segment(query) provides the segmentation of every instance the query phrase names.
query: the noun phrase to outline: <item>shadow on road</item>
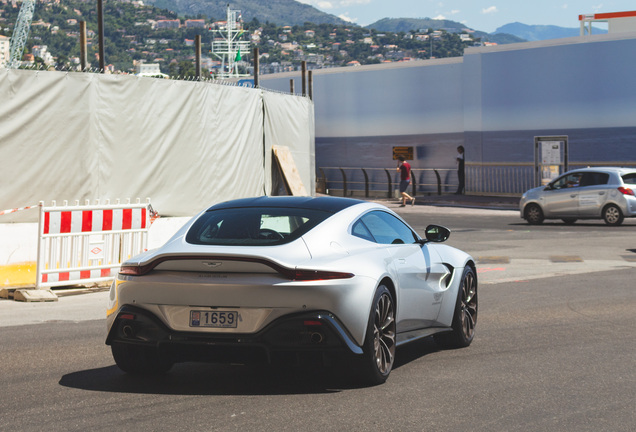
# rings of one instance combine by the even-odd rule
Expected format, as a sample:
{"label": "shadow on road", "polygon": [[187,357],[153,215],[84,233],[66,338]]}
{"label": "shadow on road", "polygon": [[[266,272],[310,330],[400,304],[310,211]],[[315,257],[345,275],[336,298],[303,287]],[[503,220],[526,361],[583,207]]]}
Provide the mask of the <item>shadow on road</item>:
{"label": "shadow on road", "polygon": [[[167,374],[156,376],[135,376],[124,373],[116,365],[84,370],[67,374],[60,379],[59,384],[66,387],[92,391],[149,394],[184,395],[271,395],[335,393],[345,389],[361,388],[368,387],[352,376],[349,369],[332,367],[280,367],[249,365],[225,365],[202,363],[181,363],[175,365]],[[429,338],[398,348],[394,370],[401,367],[407,367],[408,363],[439,350],[434,342]]]}

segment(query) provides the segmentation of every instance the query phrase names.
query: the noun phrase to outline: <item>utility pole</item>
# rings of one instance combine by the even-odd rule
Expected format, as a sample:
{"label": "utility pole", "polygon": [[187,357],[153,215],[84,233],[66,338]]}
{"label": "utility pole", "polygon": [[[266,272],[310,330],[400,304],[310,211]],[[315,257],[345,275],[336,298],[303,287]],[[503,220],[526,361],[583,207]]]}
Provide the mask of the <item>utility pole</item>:
{"label": "utility pole", "polygon": [[301,73],[302,81],[301,79],[302,92],[302,96],[306,96],[307,95],[306,78],[306,61],[302,61],[301,64]]}
{"label": "utility pole", "polygon": [[87,67],[87,44],[86,25],[86,21],[80,21],[80,65],[81,71],[85,71]]}
{"label": "utility pole", "polygon": [[103,5],[103,0],[97,0],[97,9],[98,31],[98,39],[99,49],[98,53],[99,57],[99,65],[100,73],[105,73],[105,62],[104,39],[104,28]]}
{"label": "utility pole", "polygon": [[254,88],[258,88],[259,84],[259,49],[260,48],[256,47],[253,50],[253,54],[254,62],[253,60],[254,68]]}
{"label": "utility pole", "polygon": [[201,35],[195,35],[195,67],[196,71],[195,72],[195,76],[197,81],[201,79]]}

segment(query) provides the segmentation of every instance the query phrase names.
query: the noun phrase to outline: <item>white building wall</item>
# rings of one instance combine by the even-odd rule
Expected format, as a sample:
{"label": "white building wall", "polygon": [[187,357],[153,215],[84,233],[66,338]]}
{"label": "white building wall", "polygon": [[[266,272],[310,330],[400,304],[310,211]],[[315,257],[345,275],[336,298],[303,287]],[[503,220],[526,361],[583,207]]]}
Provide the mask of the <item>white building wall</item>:
{"label": "white building wall", "polygon": [[10,56],[10,38],[5,36],[0,35],[0,68],[4,65],[9,62]]}
{"label": "white building wall", "polygon": [[614,18],[608,21],[608,31],[611,33],[636,32],[636,17],[627,17],[625,18]]}

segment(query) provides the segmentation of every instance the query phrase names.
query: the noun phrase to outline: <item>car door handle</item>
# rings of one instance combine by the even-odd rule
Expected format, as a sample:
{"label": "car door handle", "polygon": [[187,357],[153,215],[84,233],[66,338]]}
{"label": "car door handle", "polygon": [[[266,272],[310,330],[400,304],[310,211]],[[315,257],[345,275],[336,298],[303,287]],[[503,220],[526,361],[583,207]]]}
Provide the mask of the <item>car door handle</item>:
{"label": "car door handle", "polygon": [[405,259],[401,258],[403,259],[398,259],[398,263],[400,264],[404,264],[406,263],[406,259]]}
{"label": "car door handle", "polygon": [[574,198],[578,195],[576,194],[571,194],[570,197],[572,198]]}
{"label": "car door handle", "polygon": [[604,191],[600,191],[599,194],[599,195],[603,195],[606,193]]}

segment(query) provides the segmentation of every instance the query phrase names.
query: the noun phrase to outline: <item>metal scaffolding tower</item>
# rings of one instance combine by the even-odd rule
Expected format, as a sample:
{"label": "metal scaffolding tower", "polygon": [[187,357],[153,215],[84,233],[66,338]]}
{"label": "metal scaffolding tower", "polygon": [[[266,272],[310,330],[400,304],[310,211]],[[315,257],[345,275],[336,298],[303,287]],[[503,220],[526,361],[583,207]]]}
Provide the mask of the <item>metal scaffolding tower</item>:
{"label": "metal scaffolding tower", "polygon": [[24,0],[20,9],[11,39],[10,44],[10,57],[8,65],[8,68],[19,68],[24,49],[29,33],[32,19],[35,7],[35,0]]}
{"label": "metal scaffolding tower", "polygon": [[249,76],[249,74],[240,74],[238,70],[238,63],[241,62],[243,56],[250,53],[250,41],[241,40],[244,33],[242,18],[241,14],[239,10],[231,10],[228,3],[227,10],[227,20],[225,26],[221,26],[217,29],[212,29],[213,35],[213,40],[211,49],[211,53],[221,61],[221,68],[216,78],[235,78]]}

